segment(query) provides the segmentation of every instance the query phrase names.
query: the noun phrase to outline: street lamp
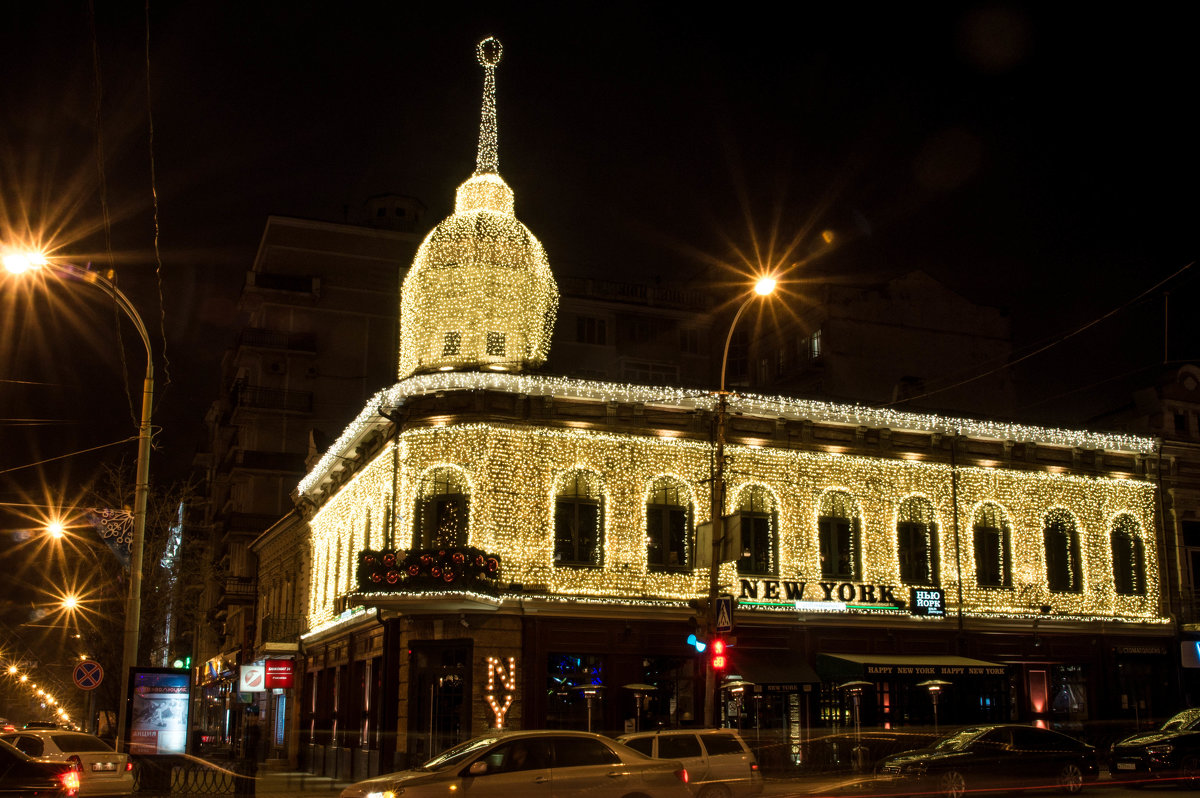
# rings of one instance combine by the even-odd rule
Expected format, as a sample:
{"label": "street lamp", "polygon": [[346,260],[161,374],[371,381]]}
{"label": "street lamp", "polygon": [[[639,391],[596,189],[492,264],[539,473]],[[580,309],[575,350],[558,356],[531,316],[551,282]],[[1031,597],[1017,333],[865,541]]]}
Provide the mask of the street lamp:
{"label": "street lamp", "polygon": [[124,744],[126,720],[123,703],[129,691],[130,670],[136,664],[140,621],[142,566],[149,482],[149,462],[151,443],[151,416],[153,400],[153,359],[151,343],[143,321],[130,301],[118,287],[102,274],[69,263],[52,261],[40,253],[14,252],[3,255],[3,266],[12,274],[44,270],[60,276],[76,279],[92,284],[109,296],[134,325],[146,349],[146,365],[139,430],[135,488],[133,538],[131,542],[129,591],[127,596],[123,642],[120,706],[118,717],[117,748]]}
{"label": "street lamp", "polygon": [[[721,556],[725,533],[724,520],[725,490],[725,429],[728,410],[729,393],[726,388],[726,377],[729,351],[736,326],[747,307],[756,300],[771,295],[776,289],[777,281],[772,275],[766,275],[759,278],[750,294],[739,307],[730,325],[725,342],[721,364],[721,374],[716,413],[717,430],[710,518],[712,524],[707,612],[707,630],[709,640],[716,638],[716,604]],[[704,714],[704,725],[707,729],[714,726],[716,677],[710,658],[706,666]]]}

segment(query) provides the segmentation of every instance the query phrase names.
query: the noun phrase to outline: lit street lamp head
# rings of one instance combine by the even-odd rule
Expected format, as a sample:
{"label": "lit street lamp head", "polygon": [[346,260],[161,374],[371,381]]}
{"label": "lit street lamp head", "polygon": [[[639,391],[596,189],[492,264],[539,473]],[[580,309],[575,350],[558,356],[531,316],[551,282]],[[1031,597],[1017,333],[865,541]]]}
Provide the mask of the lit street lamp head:
{"label": "lit street lamp head", "polygon": [[761,296],[766,296],[772,294],[775,290],[777,285],[777,281],[772,275],[767,275],[760,278],[756,283],[754,289],[756,293]]}
{"label": "lit street lamp head", "polygon": [[1,258],[4,268],[12,274],[20,274],[46,265],[47,259],[42,253],[34,252],[7,252]]}

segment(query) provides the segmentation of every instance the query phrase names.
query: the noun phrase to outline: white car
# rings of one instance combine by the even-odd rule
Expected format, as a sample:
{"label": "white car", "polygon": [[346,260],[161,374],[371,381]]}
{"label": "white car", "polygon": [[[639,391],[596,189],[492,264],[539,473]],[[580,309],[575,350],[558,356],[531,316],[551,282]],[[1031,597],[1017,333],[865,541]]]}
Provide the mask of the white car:
{"label": "white car", "polygon": [[679,760],[689,772],[689,786],[697,798],[725,798],[757,795],[763,791],[764,781],[756,758],[739,734],[731,729],[701,729],[697,730],[671,730],[649,731],[619,736],[618,741],[648,756]]}
{"label": "white car", "polygon": [[419,798],[457,795],[485,798],[692,798],[686,784],[688,772],[676,761],[652,759],[601,735],[582,732],[560,731],[529,731],[521,732],[499,732],[478,737],[454,747],[413,770],[387,774],[353,784],[342,791],[339,798]]}
{"label": "white car", "polygon": [[100,796],[126,796],[132,794],[134,787],[133,765],[128,754],[115,752],[108,744],[93,735],[58,729],[25,729],[20,731],[1,734],[0,738],[32,757],[48,760],[70,761],[79,772],[79,797],[92,798]]}

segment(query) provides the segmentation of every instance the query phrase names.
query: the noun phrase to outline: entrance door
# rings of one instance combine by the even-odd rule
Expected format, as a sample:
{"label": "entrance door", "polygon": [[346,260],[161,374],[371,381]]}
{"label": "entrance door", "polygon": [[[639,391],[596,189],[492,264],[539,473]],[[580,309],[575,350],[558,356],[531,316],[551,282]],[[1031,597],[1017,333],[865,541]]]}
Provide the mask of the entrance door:
{"label": "entrance door", "polygon": [[470,711],[472,642],[468,640],[454,641],[422,642],[414,641],[411,646],[408,739],[409,762],[415,765],[470,737]]}

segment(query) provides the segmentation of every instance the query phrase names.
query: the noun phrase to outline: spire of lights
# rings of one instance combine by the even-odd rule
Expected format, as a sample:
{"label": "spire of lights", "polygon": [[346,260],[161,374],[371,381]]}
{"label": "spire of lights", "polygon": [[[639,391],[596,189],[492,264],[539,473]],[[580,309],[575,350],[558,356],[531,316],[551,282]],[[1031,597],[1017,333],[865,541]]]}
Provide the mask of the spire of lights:
{"label": "spire of lights", "polygon": [[502,57],[502,47],[500,42],[492,36],[477,44],[477,57],[484,70],[484,85],[477,159],[476,175],[498,173],[498,133],[495,96],[495,70]]}

